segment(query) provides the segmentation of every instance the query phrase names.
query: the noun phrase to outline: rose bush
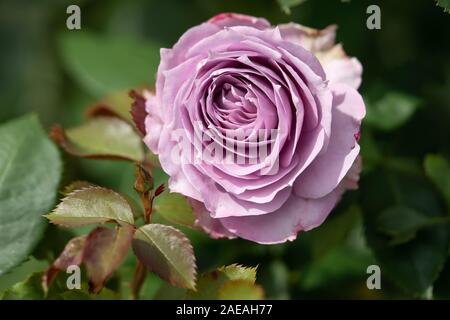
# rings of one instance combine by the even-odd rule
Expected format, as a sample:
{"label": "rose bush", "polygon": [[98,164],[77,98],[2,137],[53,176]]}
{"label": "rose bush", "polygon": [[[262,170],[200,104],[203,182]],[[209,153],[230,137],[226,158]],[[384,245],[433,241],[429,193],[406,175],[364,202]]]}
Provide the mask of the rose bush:
{"label": "rose bush", "polygon": [[[360,124],[365,114],[365,106],[357,89],[361,81],[362,67],[357,60],[346,55],[340,44],[335,44],[335,25],[319,31],[291,23],[273,27],[265,19],[235,14],[220,14],[207,22],[188,30],[171,49],[161,49],[161,59],[157,75],[156,93],[145,93],[145,125],[140,124],[145,133],[145,143],[159,158],[162,167],[169,176],[169,191],[181,193],[190,199],[199,225],[213,237],[240,237],[263,244],[277,243],[295,239],[298,232],[312,230],[324,221],[345,190],[356,188],[360,170],[359,148]],[[252,147],[270,146],[266,156],[244,154],[245,163],[225,163],[203,158],[194,162],[188,155],[192,149],[199,153],[198,128],[208,134],[208,143],[201,139],[200,150],[211,144],[232,154],[242,156],[239,150],[247,150]],[[230,149],[226,143],[230,133],[240,132],[249,129]],[[264,134],[256,140],[252,139],[257,130],[263,130]],[[179,136],[180,129],[185,134],[182,142]]]}

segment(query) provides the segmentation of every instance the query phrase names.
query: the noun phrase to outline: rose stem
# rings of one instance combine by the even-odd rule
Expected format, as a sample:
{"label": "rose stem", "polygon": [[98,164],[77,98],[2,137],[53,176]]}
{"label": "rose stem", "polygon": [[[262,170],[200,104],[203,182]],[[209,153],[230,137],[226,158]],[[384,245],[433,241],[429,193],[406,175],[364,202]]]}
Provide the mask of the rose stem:
{"label": "rose stem", "polygon": [[[153,183],[151,181],[149,189],[145,187],[147,181],[144,180],[153,178],[149,177],[144,173],[142,168],[137,165],[136,175],[135,190],[140,194],[140,198],[143,205],[144,211],[144,224],[149,224],[153,206],[153,202],[154,196],[152,196]],[[142,286],[148,273],[146,267],[138,259],[136,266],[133,278],[131,284],[131,300],[137,300]]]}

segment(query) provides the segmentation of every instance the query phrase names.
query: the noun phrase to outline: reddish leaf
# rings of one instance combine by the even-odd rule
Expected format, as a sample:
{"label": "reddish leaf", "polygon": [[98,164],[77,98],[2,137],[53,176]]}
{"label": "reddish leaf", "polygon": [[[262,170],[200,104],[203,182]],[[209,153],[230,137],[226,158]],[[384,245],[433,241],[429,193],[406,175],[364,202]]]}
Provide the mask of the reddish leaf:
{"label": "reddish leaf", "polygon": [[155,194],[154,196],[156,197],[160,195],[160,194],[164,192],[165,188],[165,186],[166,185],[162,184],[156,189]]}
{"label": "reddish leaf", "polygon": [[126,226],[125,226],[112,229],[101,227],[96,228],[88,235],[83,255],[83,261],[86,266],[89,279],[90,292],[97,293],[102,289],[104,284],[116,268],[122,263],[125,258],[132,241],[135,230],[134,226]]}
{"label": "reddish leaf", "polygon": [[141,94],[134,90],[129,91],[129,96],[134,99],[131,109],[131,115],[136,127],[140,132],[141,134],[145,136],[146,132],[145,127],[145,119],[147,114],[145,108],[145,104],[146,100],[145,99]]}
{"label": "reddish leaf", "polygon": [[60,255],[49,268],[43,276],[43,285],[46,292],[51,283],[58,273],[60,271],[66,271],[69,266],[74,265],[81,265],[83,258],[83,252],[86,241],[86,236],[80,236],[73,239],[69,241]]}

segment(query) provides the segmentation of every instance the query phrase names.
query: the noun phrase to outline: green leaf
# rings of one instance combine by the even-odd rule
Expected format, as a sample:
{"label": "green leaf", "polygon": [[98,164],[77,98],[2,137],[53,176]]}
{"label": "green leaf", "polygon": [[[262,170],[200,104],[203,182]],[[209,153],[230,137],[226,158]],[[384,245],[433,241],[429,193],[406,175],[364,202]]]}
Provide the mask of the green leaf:
{"label": "green leaf", "polygon": [[125,90],[123,91],[115,92],[103,99],[99,102],[92,106],[87,110],[87,115],[91,117],[108,116],[113,116],[123,120],[131,124],[134,123],[131,116],[131,108],[133,101],[129,94],[129,90]]}
{"label": "green leaf", "polygon": [[436,224],[418,231],[415,238],[408,242],[395,246],[391,246],[391,237],[379,231],[378,226],[379,217],[385,210],[394,206],[406,207],[424,214],[431,219],[443,217],[444,210],[429,184],[421,177],[409,175],[402,172],[389,171],[379,169],[362,179],[360,186],[362,205],[364,216],[365,232],[368,244],[372,250],[385,276],[410,295],[416,297],[421,297],[437,278],[444,265],[448,255],[449,235],[448,225]]}
{"label": "green leaf", "polygon": [[209,272],[200,276],[197,283],[197,290],[195,291],[189,290],[186,295],[186,299],[220,299],[220,292],[227,283],[234,281],[243,281],[253,286],[255,285],[256,277],[256,268],[249,268],[234,264],[229,266],[219,268],[211,272]]}
{"label": "green leaf", "polygon": [[399,127],[408,121],[419,107],[420,103],[420,99],[398,92],[389,92],[380,100],[373,103],[366,103],[367,107],[367,113],[365,118],[365,122],[377,129],[384,131],[390,131]]}
{"label": "green leaf", "polygon": [[30,258],[18,266],[11,270],[11,271],[0,276],[0,297],[2,292],[11,287],[15,284],[19,282],[23,281],[28,278],[30,274],[43,271],[48,267],[48,262],[41,260],[37,260],[33,257]]}
{"label": "green leaf", "polygon": [[351,279],[362,278],[366,277],[366,269],[368,265],[372,264],[372,259],[368,253],[354,248],[348,245],[340,245],[319,258],[306,268],[302,274],[300,283],[302,289],[307,290],[330,288],[341,282],[348,284]]}
{"label": "green leaf", "polygon": [[377,221],[377,226],[378,230],[392,237],[391,244],[396,245],[404,243],[409,241],[416,237],[417,232],[421,229],[431,225],[434,223],[434,219],[416,210],[403,206],[393,206],[382,211],[379,215]]}
{"label": "green leaf", "polygon": [[154,207],[157,213],[165,219],[170,222],[181,225],[189,227],[193,227],[195,223],[195,217],[193,213],[193,210],[186,197],[182,196],[181,194],[175,193],[164,192],[156,198]]}
{"label": "green leaf", "polygon": [[58,206],[49,214],[45,216],[52,223],[69,227],[76,227],[90,224],[103,223],[113,221],[121,225],[134,224],[133,212],[131,207],[127,200],[119,194],[111,190],[99,187],[90,187],[74,191],[64,198]]}
{"label": "green leaf", "polygon": [[447,260],[447,261],[444,268],[440,274],[434,285],[434,297],[438,299],[450,299],[450,260]]}
{"label": "green leaf", "polygon": [[291,8],[292,8],[305,2],[307,0],[277,0],[277,1],[284,13],[289,14],[287,15],[291,14]]}
{"label": "green leaf", "polygon": [[144,152],[140,136],[134,129],[132,125],[118,118],[101,116],[91,119],[83,125],[65,130],[59,126],[55,126],[52,130],[51,135],[54,140],[67,152],[75,156],[100,159],[111,159],[128,160],[140,162],[144,157]]}
{"label": "green leaf", "polygon": [[97,186],[89,182],[77,180],[64,187],[64,190],[62,191],[61,192],[62,195],[66,196],[73,192],[74,191],[79,190],[85,188]]}
{"label": "green leaf", "polygon": [[436,5],[442,7],[446,13],[450,13],[450,0],[436,0]]}
{"label": "green leaf", "polygon": [[0,276],[27,258],[34,247],[42,236],[45,225],[41,215],[49,210],[54,203],[61,174],[62,166],[58,150],[47,137],[40,125],[36,116],[32,115],[23,117],[0,126]]}
{"label": "green leaf", "polygon": [[185,288],[194,289],[196,280],[196,266],[194,253],[190,242],[183,233],[173,227],[159,224],[149,224],[138,229],[135,234],[133,242],[133,248],[136,255],[143,264],[149,269],[173,285]]}
{"label": "green leaf", "polygon": [[[65,187],[61,192],[62,195],[66,196],[73,192],[74,191],[90,187],[100,187],[92,183],[85,181],[74,181]],[[132,209],[134,218],[137,219],[141,217],[143,213],[142,214],[142,210],[140,206],[134,199],[129,196],[125,194],[121,194],[122,197],[126,199],[131,208]]]}
{"label": "green leaf", "polygon": [[103,36],[88,32],[64,32],[60,40],[60,50],[66,67],[73,77],[88,91],[95,96],[102,97],[117,91],[145,85],[149,86],[154,83],[156,71],[159,64],[159,57],[160,45],[151,42],[117,36]]}
{"label": "green leaf", "polygon": [[443,156],[435,155],[427,155],[424,163],[425,171],[427,175],[436,186],[443,195],[449,206],[450,206],[450,165]]}
{"label": "green leaf", "polygon": [[237,264],[231,264],[233,265],[225,266],[218,268],[218,271],[224,274],[228,279],[233,280],[244,280],[254,284],[256,280],[257,267],[245,267],[241,265]]}
{"label": "green leaf", "polygon": [[225,283],[220,289],[218,295],[218,300],[260,300],[264,299],[264,292],[261,286],[253,284],[249,281],[243,280],[233,280]]}
{"label": "green leaf", "polygon": [[58,299],[65,300],[116,300],[120,298],[118,294],[115,292],[107,288],[103,288],[101,292],[98,294],[92,294],[88,292],[85,290],[75,290],[65,291],[61,293],[57,296]]}
{"label": "green leaf", "polygon": [[12,287],[5,291],[1,297],[1,300],[40,300],[44,299],[45,295],[44,290],[42,286],[42,273],[34,273],[25,280],[16,284]]}
{"label": "green leaf", "polygon": [[83,262],[86,266],[87,272],[89,279],[90,292],[98,293],[103,287],[106,281],[125,259],[132,242],[133,236],[135,231],[134,226],[128,225],[121,226],[114,229],[99,227],[95,229],[88,235],[83,252]]}
{"label": "green leaf", "polygon": [[361,213],[360,208],[353,206],[341,214],[340,215],[332,216],[328,219],[325,222],[322,226],[311,231],[310,235],[312,238],[312,249],[314,259],[319,259],[337,247],[343,244],[348,238],[351,233],[354,229],[357,223],[361,221]]}
{"label": "green leaf", "polygon": [[0,300],[42,300],[46,299],[53,300],[105,300],[118,299],[118,295],[114,292],[106,288],[99,294],[91,294],[86,291],[87,284],[82,283],[81,289],[68,290],[66,286],[65,280],[63,277],[59,278],[57,282],[51,289],[49,294],[46,294],[42,285],[42,272],[36,272],[27,277],[24,281],[18,283],[8,289],[0,296]]}

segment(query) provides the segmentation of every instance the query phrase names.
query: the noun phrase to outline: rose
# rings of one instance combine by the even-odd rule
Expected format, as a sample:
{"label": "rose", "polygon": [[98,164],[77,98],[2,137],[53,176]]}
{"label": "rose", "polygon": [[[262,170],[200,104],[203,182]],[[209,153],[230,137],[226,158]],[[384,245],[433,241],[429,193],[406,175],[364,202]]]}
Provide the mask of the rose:
{"label": "rose", "polygon": [[[169,176],[169,189],[189,197],[197,218],[197,224],[214,237],[239,237],[265,244],[282,242],[295,239],[298,232],[310,230],[322,224],[345,190],[357,188],[360,168],[358,140],[361,120],[366,115],[363,100],[356,90],[361,81],[362,67],[356,59],[347,57],[340,44],[335,45],[335,25],[321,31],[308,28],[292,23],[273,27],[264,19],[236,14],[220,14],[207,22],[188,30],[171,49],[162,49],[156,84],[156,94],[145,94],[145,142],[159,158],[162,167]],[[255,142],[249,138],[250,132],[236,142],[246,150],[252,145],[259,147],[270,145],[266,158],[256,157],[256,163],[249,163],[249,155],[245,155],[247,163],[226,163],[203,159],[196,161],[186,155],[192,150],[198,151],[198,130],[206,132],[210,142],[232,154],[238,153],[236,148],[227,148],[225,135],[244,128],[270,130],[276,129],[277,135],[268,134]],[[181,130],[185,136],[182,143],[178,134]],[[207,145],[201,136],[201,147]]]}

